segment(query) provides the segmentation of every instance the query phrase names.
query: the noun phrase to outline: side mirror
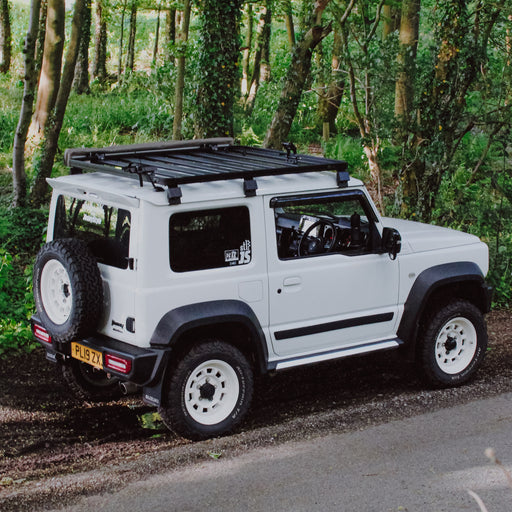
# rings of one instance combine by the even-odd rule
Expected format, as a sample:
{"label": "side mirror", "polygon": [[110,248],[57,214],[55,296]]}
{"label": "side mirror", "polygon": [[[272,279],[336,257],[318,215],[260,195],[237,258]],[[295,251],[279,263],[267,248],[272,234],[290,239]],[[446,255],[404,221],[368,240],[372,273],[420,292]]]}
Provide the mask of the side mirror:
{"label": "side mirror", "polygon": [[382,251],[387,252],[392,260],[395,260],[397,255],[401,249],[401,238],[400,234],[397,230],[393,228],[386,227],[383,229],[382,240]]}

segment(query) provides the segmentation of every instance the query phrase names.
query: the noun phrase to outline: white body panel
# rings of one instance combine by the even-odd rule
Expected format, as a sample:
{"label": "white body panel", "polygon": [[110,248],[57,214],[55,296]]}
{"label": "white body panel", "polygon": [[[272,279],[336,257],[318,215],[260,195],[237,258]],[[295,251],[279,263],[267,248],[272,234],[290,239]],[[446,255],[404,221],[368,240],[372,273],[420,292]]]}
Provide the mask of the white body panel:
{"label": "white body panel", "polygon": [[[142,347],[148,347],[156,326],[166,313],[182,306],[204,302],[230,299],[244,301],[254,312],[266,337],[269,362],[280,368],[396,346],[396,335],[406,299],[418,275],[427,268],[445,263],[467,261],[476,262],[484,276],[488,269],[488,247],[473,236],[442,228],[394,219],[381,219],[372,202],[368,200],[375,213],[377,231],[382,234],[383,227],[394,227],[401,233],[403,250],[394,261],[386,254],[370,253],[352,256],[336,253],[286,260],[278,259],[274,213],[269,204],[270,198],[288,194],[338,190],[334,173],[325,172],[291,176],[258,177],[257,197],[245,198],[242,192],[242,180],[183,185],[181,205],[169,205],[165,193],[156,191],[148,183],[141,188],[136,180],[97,173],[64,177],[48,181],[58,192],[95,201],[100,200],[130,210],[132,222],[130,248],[133,269],[120,269],[99,265],[105,285],[105,314],[100,333]],[[169,220],[177,212],[246,205],[250,213],[252,255],[250,263],[246,265],[188,272],[172,272],[169,260]],[[360,181],[351,179],[345,191],[362,190],[368,196]],[[54,206],[52,202],[47,240],[53,238]],[[126,318],[135,318],[135,333],[127,332]],[[319,332],[309,333],[308,328],[319,326]],[[355,320],[355,325],[343,324]]]}

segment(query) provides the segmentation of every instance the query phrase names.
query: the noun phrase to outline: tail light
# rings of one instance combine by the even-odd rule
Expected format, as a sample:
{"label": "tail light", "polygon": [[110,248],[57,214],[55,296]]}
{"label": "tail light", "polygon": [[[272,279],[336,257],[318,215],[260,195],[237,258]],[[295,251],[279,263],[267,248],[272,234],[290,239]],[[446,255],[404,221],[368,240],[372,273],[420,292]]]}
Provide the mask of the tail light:
{"label": "tail light", "polygon": [[33,324],[32,329],[34,335],[36,339],[45,343],[50,344],[52,343],[51,337],[49,333],[47,332],[45,328],[37,324]]}
{"label": "tail light", "polygon": [[116,371],[124,374],[128,374],[131,370],[132,366],[132,362],[131,359],[127,359],[122,357],[107,353],[104,353],[104,365],[105,367]]}

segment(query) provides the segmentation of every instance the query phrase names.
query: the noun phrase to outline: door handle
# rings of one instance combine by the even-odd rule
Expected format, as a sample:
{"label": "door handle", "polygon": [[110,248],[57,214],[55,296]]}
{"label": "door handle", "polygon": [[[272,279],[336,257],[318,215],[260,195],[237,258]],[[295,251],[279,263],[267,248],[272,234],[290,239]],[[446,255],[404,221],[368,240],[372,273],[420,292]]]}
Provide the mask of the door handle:
{"label": "door handle", "polygon": [[291,277],[285,278],[283,282],[283,286],[296,286],[301,284],[302,282],[301,278],[297,276],[295,277]]}

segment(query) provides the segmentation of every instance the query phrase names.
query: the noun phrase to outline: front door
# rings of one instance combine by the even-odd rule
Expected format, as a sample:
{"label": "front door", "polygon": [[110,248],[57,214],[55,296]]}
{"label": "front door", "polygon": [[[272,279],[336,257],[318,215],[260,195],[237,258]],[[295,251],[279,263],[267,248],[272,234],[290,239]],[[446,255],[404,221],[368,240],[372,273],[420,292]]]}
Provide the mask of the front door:
{"label": "front door", "polygon": [[374,343],[395,337],[398,308],[398,260],[391,260],[388,254],[377,253],[380,246],[379,221],[361,190],[321,194],[272,198],[267,205],[267,226],[276,226],[275,246],[269,244],[269,262],[270,330],[275,353],[282,358],[297,357]]}

